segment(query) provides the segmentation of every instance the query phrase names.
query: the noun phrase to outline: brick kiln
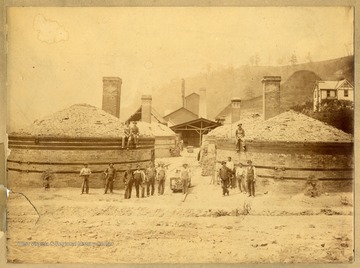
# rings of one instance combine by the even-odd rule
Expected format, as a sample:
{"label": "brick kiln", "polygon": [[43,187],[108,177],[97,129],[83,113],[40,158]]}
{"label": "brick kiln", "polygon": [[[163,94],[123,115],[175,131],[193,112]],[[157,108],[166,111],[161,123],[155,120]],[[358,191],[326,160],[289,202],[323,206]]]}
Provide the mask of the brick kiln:
{"label": "brick kiln", "polygon": [[[42,176],[44,172],[51,172],[53,179],[53,187],[80,187],[82,181],[79,176],[79,172],[84,162],[88,163],[93,173],[91,177],[90,187],[103,187],[104,183],[102,173],[107,167],[109,162],[113,162],[118,172],[118,178],[122,177],[122,173],[130,163],[133,169],[139,163],[143,169],[154,159],[154,135],[149,124],[139,122],[140,136],[138,147],[128,149],[121,149],[121,138],[123,134],[123,123],[116,117],[98,108],[85,104],[78,104],[58,112],[41,120],[35,121],[30,127],[19,132],[9,134],[9,147],[11,151],[7,163],[9,188],[20,187],[41,187],[43,183]],[[113,187],[120,187],[122,182],[118,179]]]}
{"label": "brick kiln", "polygon": [[[263,81],[264,85],[263,96],[263,115],[255,114],[242,114],[239,121],[217,128],[205,137],[207,146],[217,150],[206,150],[214,153],[206,155],[203,168],[203,175],[214,174],[217,163],[231,156],[236,164],[242,163],[246,166],[246,160],[251,159],[257,168],[258,178],[257,187],[259,191],[267,191],[295,193],[303,192],[306,187],[309,176],[313,175],[322,185],[324,191],[352,191],[354,161],[353,163],[353,139],[351,135],[317,120],[296,112],[290,111],[275,115],[273,107],[279,105],[280,77],[266,77]],[[236,125],[241,122],[246,133],[246,151],[235,152],[235,135]],[[215,161],[207,161],[206,159],[215,159]]]}

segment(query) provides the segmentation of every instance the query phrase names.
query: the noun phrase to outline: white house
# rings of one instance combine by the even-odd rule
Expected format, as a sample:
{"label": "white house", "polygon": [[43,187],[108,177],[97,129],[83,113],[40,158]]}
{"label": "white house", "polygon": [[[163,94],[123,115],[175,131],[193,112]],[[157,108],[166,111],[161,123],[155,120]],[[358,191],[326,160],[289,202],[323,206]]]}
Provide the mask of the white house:
{"label": "white house", "polygon": [[313,105],[314,111],[321,111],[321,104],[323,100],[345,100],[354,101],[354,88],[346,79],[338,81],[316,81],[313,91],[313,99],[314,97]]}

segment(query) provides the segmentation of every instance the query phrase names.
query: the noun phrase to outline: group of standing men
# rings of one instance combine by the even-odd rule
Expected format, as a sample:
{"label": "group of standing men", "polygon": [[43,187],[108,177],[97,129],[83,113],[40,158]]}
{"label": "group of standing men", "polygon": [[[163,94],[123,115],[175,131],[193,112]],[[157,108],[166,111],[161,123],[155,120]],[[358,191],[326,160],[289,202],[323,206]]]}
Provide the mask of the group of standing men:
{"label": "group of standing men", "polygon": [[[160,195],[164,194],[166,175],[166,170],[163,163],[160,163],[158,168],[156,169],[153,163],[150,163],[148,167],[145,171],[141,170],[139,163],[136,167],[136,170],[132,170],[130,164],[124,174],[123,180],[125,185],[125,199],[131,198],[132,189],[135,185],[136,195],[138,198],[140,195],[140,189],[141,191],[141,197],[145,197],[145,188],[147,196],[154,195],[155,189],[155,180],[159,181],[158,182],[158,194]],[[113,191],[113,186],[117,173],[116,169],[114,167],[113,163],[109,163],[109,166],[104,172],[105,177],[104,194],[107,194],[108,189],[112,195]],[[91,171],[86,162],[80,172],[80,177],[83,178],[81,194],[85,193],[89,194],[89,178],[91,174]]]}
{"label": "group of standing men", "polygon": [[219,171],[219,176],[221,181],[221,185],[223,192],[223,196],[229,195],[229,188],[236,188],[236,184],[237,182],[240,192],[249,193],[249,197],[251,196],[255,196],[256,171],[253,165],[251,160],[247,160],[247,165],[245,168],[241,163],[235,168],[233,163],[231,157],[228,157],[228,161],[222,161],[222,165]]}
{"label": "group of standing men", "polygon": [[145,188],[147,196],[154,195],[155,189],[155,181],[158,181],[158,194],[163,196],[165,185],[166,175],[166,170],[163,163],[160,163],[158,168],[155,168],[154,164],[150,163],[148,168],[144,171],[140,169],[140,165],[137,165],[137,169],[134,171],[131,170],[131,166],[129,165],[127,170],[125,171],[124,176],[125,192],[124,199],[130,199],[131,197],[133,185],[135,186],[136,193],[136,197],[139,198],[140,196],[140,189],[141,191],[141,197],[144,198],[145,196]]}

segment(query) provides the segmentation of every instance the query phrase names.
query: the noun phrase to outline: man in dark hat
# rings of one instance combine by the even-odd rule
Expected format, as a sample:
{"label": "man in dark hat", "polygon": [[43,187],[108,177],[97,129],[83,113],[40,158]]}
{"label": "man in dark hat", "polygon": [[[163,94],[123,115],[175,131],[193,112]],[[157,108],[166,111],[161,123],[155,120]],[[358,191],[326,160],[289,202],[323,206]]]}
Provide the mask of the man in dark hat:
{"label": "man in dark hat", "polygon": [[83,179],[82,186],[82,190],[81,194],[83,194],[86,188],[86,194],[90,193],[89,192],[89,177],[91,173],[90,167],[89,169],[87,163],[84,163],[84,167],[81,169],[80,173],[80,177],[84,178]]}
{"label": "man in dark hat", "polygon": [[219,176],[221,180],[221,185],[223,192],[223,196],[227,195],[225,194],[229,195],[229,189],[228,191],[229,184],[229,180],[232,173],[232,172],[226,165],[226,161],[222,161],[222,165],[220,169],[219,170]]}
{"label": "man in dark hat", "polygon": [[109,163],[109,167],[104,171],[106,183],[105,181],[105,190],[104,194],[107,194],[107,190],[109,189],[111,194],[113,193],[113,185],[116,175],[116,169],[114,168],[112,163]]}
{"label": "man in dark hat", "polygon": [[145,187],[145,176],[144,172],[140,169],[140,165],[138,163],[137,165],[137,169],[135,170],[133,174],[134,178],[136,194],[137,198],[139,198],[139,189],[141,186],[141,195],[142,199],[144,197]]}
{"label": "man in dark hat", "polygon": [[255,195],[255,189],[256,175],[256,171],[254,166],[253,165],[251,160],[248,160],[247,162],[248,166],[246,168],[245,175],[247,184],[247,188],[249,193],[249,197],[252,196],[254,197]]}
{"label": "man in dark hat", "polygon": [[128,165],[128,169],[125,171],[123,180],[125,185],[125,191],[124,198],[126,199],[130,199],[131,197],[132,189],[134,181],[133,176],[133,171],[131,169],[131,165]]}
{"label": "man in dark hat", "polygon": [[240,146],[242,142],[242,147],[244,151],[246,150],[245,137],[245,132],[243,128],[241,123],[238,124],[238,129],[237,129],[235,134],[236,138],[236,149],[238,153],[240,150]]}

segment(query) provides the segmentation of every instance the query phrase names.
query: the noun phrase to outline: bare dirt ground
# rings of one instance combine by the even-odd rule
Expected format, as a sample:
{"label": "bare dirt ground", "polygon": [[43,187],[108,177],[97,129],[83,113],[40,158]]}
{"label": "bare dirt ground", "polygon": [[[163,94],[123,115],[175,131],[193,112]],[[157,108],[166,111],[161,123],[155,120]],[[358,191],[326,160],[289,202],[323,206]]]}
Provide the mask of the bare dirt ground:
{"label": "bare dirt ground", "polygon": [[[41,216],[36,224],[37,216],[35,211],[23,196],[13,193],[8,200],[8,230],[7,237],[8,261],[16,263],[239,263],[250,263],[349,262],[353,259],[353,210],[351,193],[336,193],[313,198],[307,197],[302,194],[290,195],[271,193],[258,193],[255,198],[249,197],[232,188],[229,197],[223,197],[220,185],[209,185],[210,177],[202,177],[194,154],[186,154],[182,158],[162,159],[165,163],[170,163],[169,170],[182,164],[183,158],[187,158],[194,172],[192,182],[193,186],[184,203],[182,193],[171,193],[168,179],[164,196],[155,195],[147,198],[133,198],[127,201],[123,197],[123,190],[116,190],[113,195],[103,195],[103,189],[91,189],[89,195],[80,195],[80,189],[72,188],[52,189],[48,192],[38,188],[12,189],[26,195],[37,208]],[[340,201],[346,197],[349,204]]]}

